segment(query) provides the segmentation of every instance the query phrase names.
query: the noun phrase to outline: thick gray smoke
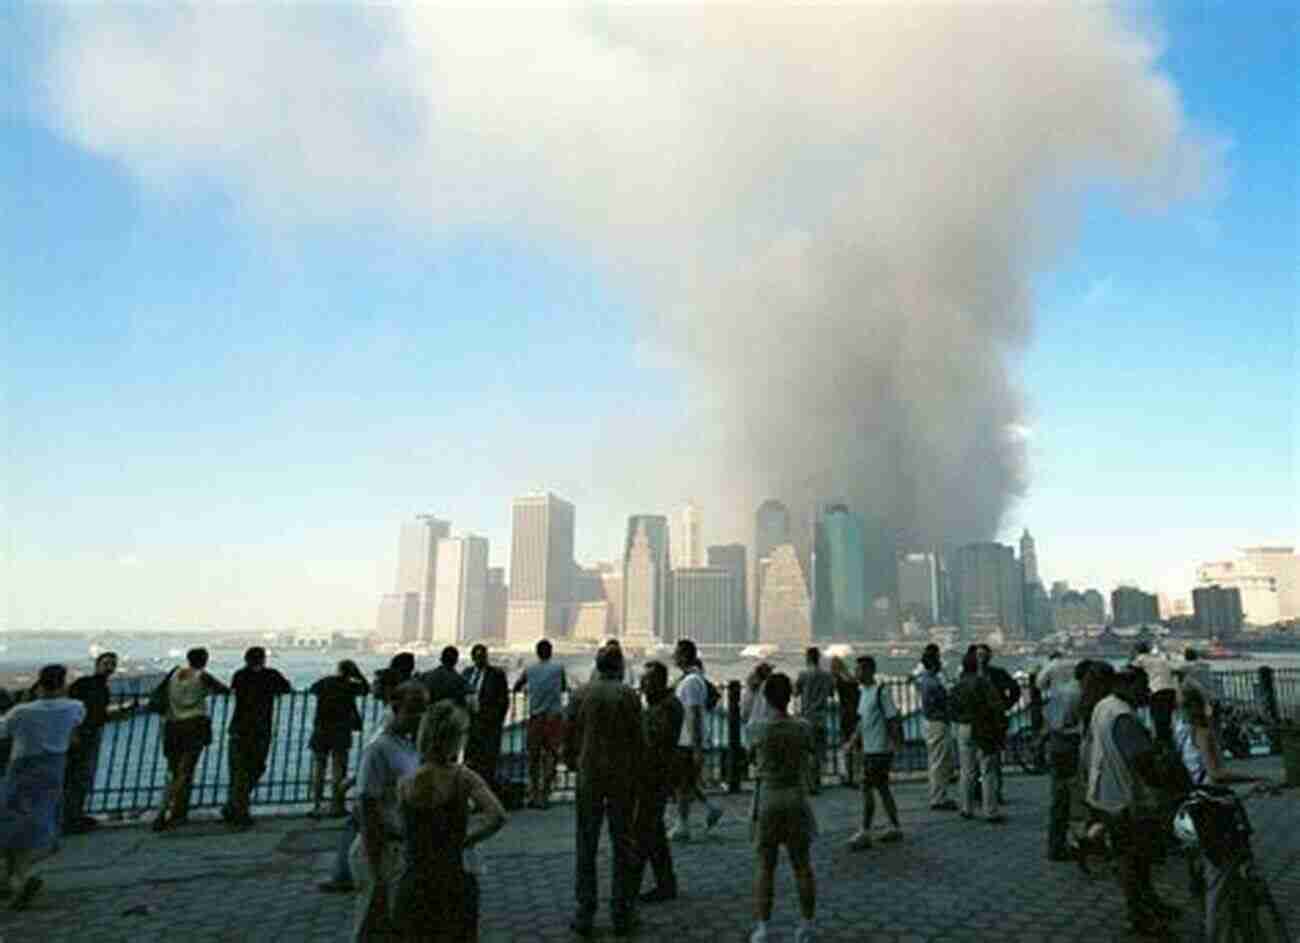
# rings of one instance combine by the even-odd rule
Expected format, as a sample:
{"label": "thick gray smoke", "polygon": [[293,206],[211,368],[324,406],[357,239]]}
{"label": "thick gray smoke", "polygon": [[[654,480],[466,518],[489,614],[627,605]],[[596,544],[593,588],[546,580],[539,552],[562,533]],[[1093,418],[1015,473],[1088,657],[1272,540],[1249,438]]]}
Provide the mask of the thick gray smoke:
{"label": "thick gray smoke", "polygon": [[1120,9],[1096,4],[951,4],[847,7],[724,5],[695,10],[576,7],[550,12],[450,12],[427,5],[307,12],[297,8],[203,7],[174,12],[75,8],[62,22],[50,61],[49,88],[57,122],[76,141],[121,160],[151,183],[174,188],[194,174],[225,180],[254,212],[278,225],[380,210],[419,228],[499,227],[528,238],[558,239],[612,267],[646,299],[648,341],[684,370],[698,398],[693,447],[660,450],[670,475],[653,475],[644,450],[622,455],[632,510],[664,508],[694,494],[711,518],[710,537],[747,537],[747,516],[762,497],[779,494],[798,506],[816,494],[843,497],[906,543],[989,536],[1026,480],[1022,437],[1026,408],[1008,365],[1032,337],[1032,278],[1065,249],[1080,190],[1095,184],[1126,187],[1138,203],[1165,201],[1200,185],[1205,149],[1189,134],[1176,91],[1158,67],[1158,43]]}

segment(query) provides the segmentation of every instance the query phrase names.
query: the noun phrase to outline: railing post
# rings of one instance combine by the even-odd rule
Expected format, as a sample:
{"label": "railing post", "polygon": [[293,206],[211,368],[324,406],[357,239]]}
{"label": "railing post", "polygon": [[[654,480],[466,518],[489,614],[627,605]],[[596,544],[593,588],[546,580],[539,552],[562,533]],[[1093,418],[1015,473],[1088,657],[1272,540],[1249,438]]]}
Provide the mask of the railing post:
{"label": "railing post", "polygon": [[728,743],[728,791],[733,794],[740,792],[746,760],[744,747],[741,738],[741,721],[740,708],[741,686],[739,681],[733,680],[727,683],[727,721]]}
{"label": "railing post", "polygon": [[1270,752],[1274,755],[1280,754],[1282,749],[1281,739],[1279,731],[1280,715],[1276,692],[1274,672],[1271,666],[1265,665],[1258,668],[1258,681],[1263,710],[1269,722]]}

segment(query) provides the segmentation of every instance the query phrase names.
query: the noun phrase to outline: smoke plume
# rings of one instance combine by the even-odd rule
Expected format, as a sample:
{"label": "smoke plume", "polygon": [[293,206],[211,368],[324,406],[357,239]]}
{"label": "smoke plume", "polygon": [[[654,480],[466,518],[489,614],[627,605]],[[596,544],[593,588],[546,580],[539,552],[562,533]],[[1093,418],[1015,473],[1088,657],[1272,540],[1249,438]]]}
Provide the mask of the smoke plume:
{"label": "smoke plume", "polygon": [[763,496],[778,495],[797,505],[818,494],[843,498],[905,544],[988,537],[1026,481],[1023,441],[1027,405],[1009,367],[1033,334],[1032,279],[1066,249],[1079,196],[1092,185],[1127,190],[1137,204],[1162,203],[1200,186],[1208,149],[1190,132],[1152,31],[1119,8],[1104,5],[947,3],[819,7],[748,4],[679,9],[579,6],[547,11],[450,11],[423,4],[310,11],[295,7],[69,8],[54,29],[47,84],[54,121],[75,142],[116,159],[163,192],[213,179],[234,190],[251,213],[277,227],[377,214],[418,229],[495,228],[588,254],[633,285],[644,300],[646,341],[680,368],[699,398],[698,423],[710,447],[681,449],[674,495],[651,496],[640,454],[637,504],[712,494],[749,514]]}

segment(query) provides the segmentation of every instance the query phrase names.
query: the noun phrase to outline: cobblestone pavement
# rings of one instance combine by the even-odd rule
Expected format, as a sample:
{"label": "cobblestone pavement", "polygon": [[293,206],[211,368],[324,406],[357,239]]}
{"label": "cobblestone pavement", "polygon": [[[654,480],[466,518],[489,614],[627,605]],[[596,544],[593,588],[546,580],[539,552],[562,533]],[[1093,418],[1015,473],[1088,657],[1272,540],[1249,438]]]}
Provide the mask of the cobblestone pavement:
{"label": "cobblestone pavement", "polygon": [[[1010,821],[1000,827],[927,810],[923,783],[897,784],[905,842],[852,855],[843,847],[859,816],[859,796],[846,788],[828,788],[815,800],[823,835],[813,848],[819,891],[818,920],[821,941],[1015,940],[1022,941],[1125,939],[1120,888],[1108,878],[1088,878],[1073,864],[1050,864],[1044,858],[1047,778],[1009,777],[1006,784]],[[0,909],[0,941],[172,941],[346,940],[353,898],[319,893],[315,884],[327,875],[339,824],[280,817],[263,821],[250,833],[231,834],[212,821],[158,836],[141,827],[110,827],[68,840],[59,854],[38,866],[47,886],[27,913]],[[559,804],[546,812],[520,811],[484,849],[488,869],[483,884],[483,942],[568,940],[573,900],[573,808]],[[674,850],[683,897],[673,903],[642,908],[641,941],[745,941],[751,918],[752,853],[747,826],[748,795],[722,797],[728,813],[714,831]],[[1293,929],[1300,924],[1300,793],[1293,789],[1249,800],[1257,859]],[[796,912],[793,882],[784,861],[778,877],[772,940],[792,941]],[[1186,872],[1181,860],[1174,857],[1157,870],[1157,883],[1168,900],[1187,907]],[[1280,780],[1280,761],[1260,758],[1247,764],[1254,773]],[[1190,906],[1177,932],[1180,939],[1197,940],[1195,913]],[[603,905],[597,924],[598,939],[613,939]],[[602,851],[602,895],[608,891],[608,861]]]}

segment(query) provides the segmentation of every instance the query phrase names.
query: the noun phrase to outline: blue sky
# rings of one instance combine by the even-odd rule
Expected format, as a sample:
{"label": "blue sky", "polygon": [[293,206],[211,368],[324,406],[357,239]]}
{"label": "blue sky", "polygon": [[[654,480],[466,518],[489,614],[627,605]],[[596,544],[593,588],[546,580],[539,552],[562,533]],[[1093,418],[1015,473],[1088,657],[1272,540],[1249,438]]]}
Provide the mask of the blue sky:
{"label": "blue sky", "polygon": [[[16,6],[3,15],[10,72],[0,94],[0,281],[7,597],[0,624],[93,626],[367,624],[392,578],[398,521],[430,510],[491,539],[494,563],[506,562],[510,495],[543,486],[578,502],[580,560],[615,556],[624,516],[636,510],[589,478],[628,442],[616,430],[630,419],[665,431],[689,408],[689,382],[646,345],[647,304],[635,281],[575,250],[573,241],[485,222],[435,227],[366,199],[342,212],[285,224],[222,174],[201,168],[155,180],[130,148],[90,147],[50,113],[45,66],[62,37],[52,16]],[[1051,265],[1035,274],[1036,320],[1031,343],[1011,360],[1029,405],[1029,491],[1004,517],[1003,536],[1031,528],[1045,577],[1105,588],[1129,577],[1173,595],[1190,587],[1193,565],[1252,542],[1296,541],[1300,427],[1296,399],[1298,227],[1297,12],[1288,4],[1178,4],[1154,11],[1168,44],[1162,61],[1193,125],[1225,143],[1220,176],[1207,192],[1157,211],[1135,210],[1132,196],[1102,185],[1086,191],[1078,231]],[[748,539],[708,523],[730,516],[704,506],[706,540]]]}

